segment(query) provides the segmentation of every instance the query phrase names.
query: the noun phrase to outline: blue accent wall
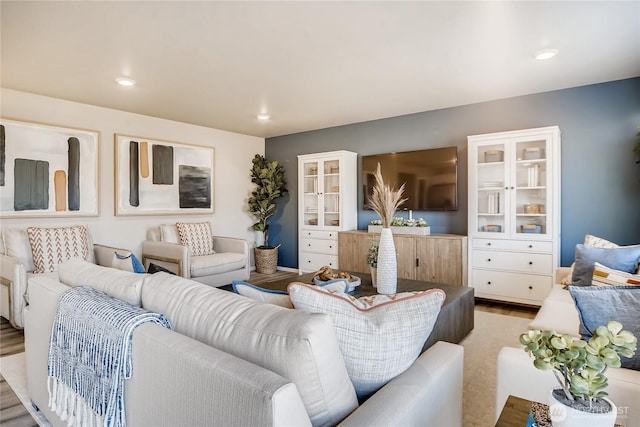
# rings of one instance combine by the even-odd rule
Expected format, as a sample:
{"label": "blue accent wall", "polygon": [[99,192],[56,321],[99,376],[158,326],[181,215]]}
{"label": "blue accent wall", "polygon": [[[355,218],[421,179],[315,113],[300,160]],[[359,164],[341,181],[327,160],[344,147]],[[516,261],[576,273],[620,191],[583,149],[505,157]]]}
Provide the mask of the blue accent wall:
{"label": "blue accent wall", "polygon": [[[469,135],[556,125],[560,127],[562,140],[561,153],[561,265],[568,266],[573,262],[575,245],[582,242],[585,234],[592,234],[623,245],[640,243],[640,164],[636,164],[640,156],[632,150],[639,140],[637,128],[640,123],[640,77],[629,79],[414,114],[270,138],[266,140],[265,154],[268,159],[280,161],[284,165],[289,186],[289,195],[279,201],[277,215],[273,218],[270,242],[281,243],[279,265],[297,268],[297,155],[343,149],[358,152],[358,201],[362,200],[361,155],[451,146],[458,146],[458,189],[459,209],[455,212],[414,212],[414,217],[423,217],[430,223],[433,233],[467,234],[467,139]],[[369,221],[377,217],[374,212],[362,210],[359,201],[358,228],[365,229]]]}

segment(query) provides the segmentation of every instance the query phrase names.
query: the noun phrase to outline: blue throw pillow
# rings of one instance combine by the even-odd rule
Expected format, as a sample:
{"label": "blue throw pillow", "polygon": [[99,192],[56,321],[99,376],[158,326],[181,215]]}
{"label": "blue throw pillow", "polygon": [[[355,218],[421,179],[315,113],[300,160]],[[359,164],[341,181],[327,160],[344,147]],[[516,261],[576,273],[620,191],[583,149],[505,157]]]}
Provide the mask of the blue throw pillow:
{"label": "blue throw pillow", "polygon": [[[580,333],[583,339],[587,340],[592,337],[594,331],[597,327],[606,325],[608,321],[614,320],[619,322],[623,325],[623,329],[627,330],[634,334],[636,338],[640,338],[640,286],[596,286],[584,287],[568,286],[569,290],[578,310],[580,321]],[[631,358],[621,357],[622,367],[636,370],[640,370],[640,353],[637,349],[635,355]]]}
{"label": "blue throw pillow", "polygon": [[144,267],[138,258],[132,253],[126,255],[115,252],[115,260],[112,265],[113,267],[137,273],[147,273]]}
{"label": "blue throw pillow", "polygon": [[616,270],[632,273],[636,271],[640,257],[640,245],[614,248],[602,248],[586,246],[582,244],[577,244],[575,254],[575,263],[573,272],[571,285],[576,286],[591,286],[595,262]]}

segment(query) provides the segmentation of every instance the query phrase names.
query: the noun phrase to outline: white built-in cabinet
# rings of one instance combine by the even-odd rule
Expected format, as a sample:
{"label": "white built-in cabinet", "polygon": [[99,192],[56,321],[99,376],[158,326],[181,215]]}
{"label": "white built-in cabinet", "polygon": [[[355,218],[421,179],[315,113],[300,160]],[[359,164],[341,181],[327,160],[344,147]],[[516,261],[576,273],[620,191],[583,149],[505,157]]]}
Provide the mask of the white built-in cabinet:
{"label": "white built-in cabinet", "polygon": [[468,137],[468,202],[469,286],[475,287],[475,297],[534,305],[540,305],[552,288],[560,254],[560,129],[556,126],[471,136]]}
{"label": "white built-in cabinet", "polygon": [[298,155],[298,203],[299,269],[300,273],[317,271],[321,267],[327,265],[336,271],[338,267],[338,231],[357,229],[357,153],[342,150],[337,151],[304,155]]}

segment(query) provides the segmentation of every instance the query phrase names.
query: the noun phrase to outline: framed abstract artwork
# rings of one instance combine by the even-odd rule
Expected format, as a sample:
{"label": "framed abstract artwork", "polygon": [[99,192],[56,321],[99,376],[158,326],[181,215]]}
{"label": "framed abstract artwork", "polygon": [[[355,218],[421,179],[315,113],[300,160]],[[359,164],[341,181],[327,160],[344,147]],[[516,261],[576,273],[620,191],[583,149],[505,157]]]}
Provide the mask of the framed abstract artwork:
{"label": "framed abstract artwork", "polygon": [[119,134],[115,134],[115,215],[151,215],[202,214],[214,212],[214,148]]}
{"label": "framed abstract artwork", "polygon": [[39,217],[98,216],[98,176],[99,132],[95,131],[70,128],[0,118],[0,218]]}

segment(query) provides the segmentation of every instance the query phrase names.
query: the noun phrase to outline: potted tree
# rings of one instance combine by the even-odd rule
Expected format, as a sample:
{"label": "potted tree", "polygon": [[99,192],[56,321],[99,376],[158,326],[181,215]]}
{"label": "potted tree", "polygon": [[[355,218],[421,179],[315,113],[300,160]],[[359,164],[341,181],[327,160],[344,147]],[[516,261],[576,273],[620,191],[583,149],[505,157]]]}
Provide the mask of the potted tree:
{"label": "potted tree", "polygon": [[256,246],[255,250],[256,272],[270,274],[276,271],[279,245],[273,246],[269,244],[269,231],[270,225],[267,221],[276,213],[277,207],[274,201],[288,193],[287,184],[284,175],[284,167],[276,161],[269,161],[262,155],[256,154],[252,161],[251,180],[256,186],[248,200],[249,210],[258,221],[252,225],[252,230],[261,232],[263,237],[261,245]]}
{"label": "potted tree", "polygon": [[631,332],[624,330],[622,324],[616,321],[609,321],[606,326],[601,326],[596,329],[588,342],[569,335],[563,335],[553,331],[530,330],[520,336],[520,342],[534,359],[534,366],[541,370],[552,370],[561,387],[550,391],[549,406],[556,409],[550,413],[553,427],[584,426],[614,426],[617,414],[616,405],[604,396],[608,394],[604,391],[608,384],[607,378],[604,374],[607,367],[621,367],[620,355],[632,358],[637,346],[637,339]]}

